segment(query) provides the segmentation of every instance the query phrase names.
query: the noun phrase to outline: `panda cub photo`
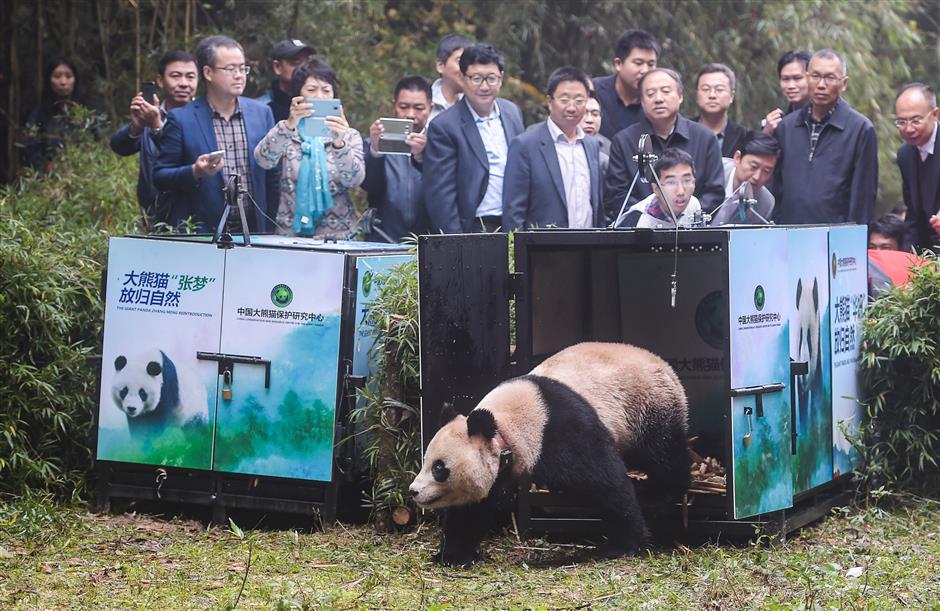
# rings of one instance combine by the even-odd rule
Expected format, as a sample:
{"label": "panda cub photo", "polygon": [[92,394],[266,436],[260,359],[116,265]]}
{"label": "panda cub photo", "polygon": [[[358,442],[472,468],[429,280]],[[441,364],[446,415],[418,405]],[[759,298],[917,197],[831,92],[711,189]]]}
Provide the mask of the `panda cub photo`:
{"label": "panda cub photo", "polygon": [[632,555],[647,543],[648,532],[629,470],[639,470],[649,475],[644,484],[645,497],[661,503],[677,503],[690,485],[690,461],[687,451],[688,408],[686,394],[675,372],[663,359],[644,349],[624,344],[590,342],[574,345],[550,357],[526,375],[506,381],[487,394],[467,417],[451,412],[442,415],[441,427],[428,445],[421,471],[409,488],[418,506],[430,509],[446,509],[440,550],[433,559],[446,565],[464,565],[473,561],[498,509],[496,500],[508,486],[527,476],[540,488],[574,495],[601,513],[606,539],[603,551],[609,557]]}
{"label": "panda cub photo", "polygon": [[114,359],[114,369],[110,384],[111,394],[116,405],[126,416],[129,429],[131,433],[173,426],[180,427],[191,422],[204,423],[208,418],[207,398],[205,388],[200,384],[179,373],[175,364],[162,350],[155,349],[129,356],[120,355]]}

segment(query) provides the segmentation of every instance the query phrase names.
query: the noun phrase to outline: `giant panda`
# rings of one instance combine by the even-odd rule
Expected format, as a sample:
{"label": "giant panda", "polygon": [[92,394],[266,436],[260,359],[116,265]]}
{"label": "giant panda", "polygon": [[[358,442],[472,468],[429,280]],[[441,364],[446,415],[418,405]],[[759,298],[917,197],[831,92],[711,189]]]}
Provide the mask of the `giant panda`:
{"label": "giant panda", "polygon": [[634,554],[646,541],[648,532],[628,468],[646,472],[648,494],[665,502],[679,500],[690,484],[690,461],[687,450],[688,407],[684,389],[672,368],[663,359],[644,349],[624,344],[591,342],[574,345],[550,357],[525,376],[510,379],[489,392],[466,417],[453,413],[442,416],[442,425],[427,447],[422,469],[409,488],[417,505],[430,509],[447,509],[440,550],[434,559],[445,564],[467,564],[476,557],[477,549],[493,518],[495,498],[509,485],[529,476],[538,486],[571,494],[600,511],[607,536],[605,554],[612,557]]}
{"label": "giant panda", "polygon": [[799,410],[800,423],[806,423],[813,398],[821,392],[822,372],[820,347],[821,343],[821,331],[818,280],[813,276],[811,287],[808,280],[804,283],[803,278],[798,279],[796,290],[796,298],[798,334],[796,355],[799,361],[808,363],[808,373],[798,378]]}
{"label": "giant panda", "polygon": [[129,429],[132,434],[146,429],[151,431],[156,427],[181,426],[193,422],[204,423],[208,416],[207,396],[204,386],[179,373],[174,362],[161,350],[153,349],[129,356],[121,355],[115,358],[110,386],[112,397],[116,405],[126,416]]}

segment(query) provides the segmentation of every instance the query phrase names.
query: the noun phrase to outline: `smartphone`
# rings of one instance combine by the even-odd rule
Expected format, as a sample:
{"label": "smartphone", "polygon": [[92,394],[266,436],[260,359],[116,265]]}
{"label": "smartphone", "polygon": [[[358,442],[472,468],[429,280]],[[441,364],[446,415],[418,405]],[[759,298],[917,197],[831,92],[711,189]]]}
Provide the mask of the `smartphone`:
{"label": "smartphone", "polygon": [[209,157],[209,162],[212,163],[218,162],[224,155],[224,148],[219,150],[208,153]]}
{"label": "smartphone", "polygon": [[150,104],[154,104],[154,99],[156,95],[157,87],[155,81],[144,81],[141,86],[141,94],[143,98],[146,102]]}
{"label": "smartphone", "polygon": [[409,119],[385,118],[380,118],[379,121],[383,127],[383,131],[378,144],[378,148],[379,152],[391,154],[411,154],[411,147],[405,141],[409,134],[411,134],[413,129],[413,120]]}
{"label": "smartphone", "polygon": [[299,129],[307,138],[333,138],[332,133],[326,125],[325,120],[326,116],[340,116],[340,99],[328,99],[306,98],[305,101],[313,106],[313,115],[302,119],[299,124]]}

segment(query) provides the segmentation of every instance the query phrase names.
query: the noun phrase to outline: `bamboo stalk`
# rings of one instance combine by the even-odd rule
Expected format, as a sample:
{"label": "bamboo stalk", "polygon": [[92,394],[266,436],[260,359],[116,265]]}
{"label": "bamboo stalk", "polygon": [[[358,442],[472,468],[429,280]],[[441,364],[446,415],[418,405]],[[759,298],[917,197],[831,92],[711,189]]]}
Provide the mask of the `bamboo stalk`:
{"label": "bamboo stalk", "polygon": [[[7,118],[8,124],[6,148],[8,166],[6,176],[7,180],[12,180],[18,167],[18,157],[15,145],[17,130],[17,120],[20,115],[19,108],[20,69],[17,52],[16,37],[17,29],[14,24],[10,32],[10,87],[8,93],[8,104],[9,112]],[[17,10],[17,0],[11,0],[8,6],[11,25]]]}
{"label": "bamboo stalk", "polygon": [[192,5],[190,1],[186,0],[185,3],[184,31],[184,47],[189,49],[190,39],[190,29],[191,13]]}
{"label": "bamboo stalk", "polygon": [[141,41],[140,4],[139,0],[130,0],[135,10],[135,66],[136,74],[135,91],[140,91],[141,87]]}
{"label": "bamboo stalk", "polygon": [[149,49],[153,49],[154,45],[154,37],[156,32],[159,13],[159,9],[158,0],[151,0],[151,5],[153,8],[149,31],[147,47]]}
{"label": "bamboo stalk", "polygon": [[44,78],[43,37],[42,35],[44,31],[42,15],[43,17],[44,4],[43,0],[36,0],[37,27],[36,36],[36,71],[35,88],[36,100],[40,100],[42,95]]}

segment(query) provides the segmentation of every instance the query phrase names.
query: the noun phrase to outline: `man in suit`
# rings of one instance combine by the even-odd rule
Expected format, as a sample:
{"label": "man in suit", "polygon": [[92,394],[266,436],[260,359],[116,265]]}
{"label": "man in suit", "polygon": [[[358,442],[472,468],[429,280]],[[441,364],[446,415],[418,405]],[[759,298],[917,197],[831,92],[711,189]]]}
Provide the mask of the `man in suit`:
{"label": "man in suit", "polygon": [[366,237],[371,241],[386,241],[399,242],[410,234],[422,234],[427,232],[427,219],[422,186],[422,166],[427,137],[425,132],[432,106],[432,87],[423,76],[412,75],[401,78],[395,86],[393,104],[394,118],[413,120],[412,132],[404,139],[410,150],[409,154],[386,154],[379,150],[384,129],[381,120],[376,120],[370,127],[370,135],[364,142],[365,156],[365,178],[360,187],[367,192],[369,207],[376,209],[377,229]]}
{"label": "man in suit", "polygon": [[510,231],[520,228],[553,226],[575,228],[599,227],[604,224],[598,140],[585,137],[584,131],[579,125],[585,113],[590,93],[588,77],[580,70],[572,67],[563,67],[555,70],[549,77],[546,91],[549,114],[547,121],[532,126],[510,144],[503,188],[503,230]]}
{"label": "man in suit", "polygon": [[[773,137],[762,132],[748,132],[740,145],[731,158],[723,158],[725,176],[725,200],[720,208],[713,214],[711,225],[716,226],[728,224],[766,224],[772,215],[776,199],[766,186],[772,179],[779,155],[779,145]],[[739,205],[743,192],[741,186],[749,182],[753,191],[753,198],[757,202],[749,209]]]}
{"label": "man in suit", "polygon": [[[276,189],[276,174],[264,170],[256,164],[252,153],[257,144],[275,124],[269,107],[254,100],[242,97],[249,68],[246,64],[243,49],[235,40],[222,36],[211,36],[201,40],[194,53],[206,87],[205,96],[169,113],[160,140],[160,150],[154,169],[154,183],[159,190],[171,192],[170,224],[177,225],[189,217],[200,231],[214,231],[226,203],[224,189],[232,184],[236,175],[242,186],[258,205],[252,205],[250,197],[244,197],[246,215],[252,231],[265,231],[266,225],[265,212],[269,193]],[[237,230],[240,225],[239,214],[229,214],[227,230]],[[223,150],[222,158],[213,157],[208,153]]]}
{"label": "man in suit", "polygon": [[[644,116],[640,120],[616,135],[612,140],[611,153],[604,191],[607,216],[613,219],[617,217],[637,170],[637,162],[633,159],[637,152],[640,135],[649,135],[653,154],[660,155],[668,148],[679,148],[689,153],[693,159],[696,181],[693,195],[698,199],[704,212],[711,212],[724,200],[724,180],[721,152],[714,134],[705,127],[682,116],[679,112],[683,99],[683,88],[680,75],[671,69],[655,68],[644,75],[640,81],[640,92]],[[638,180],[627,205],[631,206],[653,194],[650,184]]]}
{"label": "man in suit", "polygon": [[167,221],[166,195],[158,192],[153,183],[153,166],[159,150],[154,140],[159,137],[168,113],[174,109],[189,104],[195,94],[198,83],[198,71],[195,59],[189,52],[174,50],[165,54],[159,63],[156,84],[164,98],[162,103],[155,98],[147,101],[139,91],[130,102],[130,122],[121,127],[111,138],[110,145],[114,152],[122,156],[130,156],[139,153],[139,172],[137,188],[138,201],[149,223]]}
{"label": "man in suit", "polygon": [[498,230],[502,222],[502,191],[509,142],[523,131],[523,120],[519,108],[510,101],[498,97],[504,73],[504,58],[489,44],[475,44],[464,49],[460,59],[460,68],[463,80],[464,96],[462,100],[439,115],[429,123],[423,177],[427,208],[432,230],[448,233],[461,233]]}
{"label": "man in suit", "polygon": [[715,134],[723,158],[731,158],[740,145],[748,130],[744,127],[731,121],[729,117],[729,110],[734,101],[736,89],[736,78],[734,73],[728,66],[718,63],[706,65],[698,74],[696,81],[696,102],[701,114],[691,120],[701,123]]}
{"label": "man in suit", "polygon": [[936,94],[929,86],[916,82],[905,85],[900,91],[896,99],[896,125],[902,138],[905,142],[898,151],[897,160],[902,176],[904,202],[907,208],[905,218],[904,249],[928,249],[940,246],[940,219],[936,216],[940,208],[940,151],[937,147],[938,111]]}

